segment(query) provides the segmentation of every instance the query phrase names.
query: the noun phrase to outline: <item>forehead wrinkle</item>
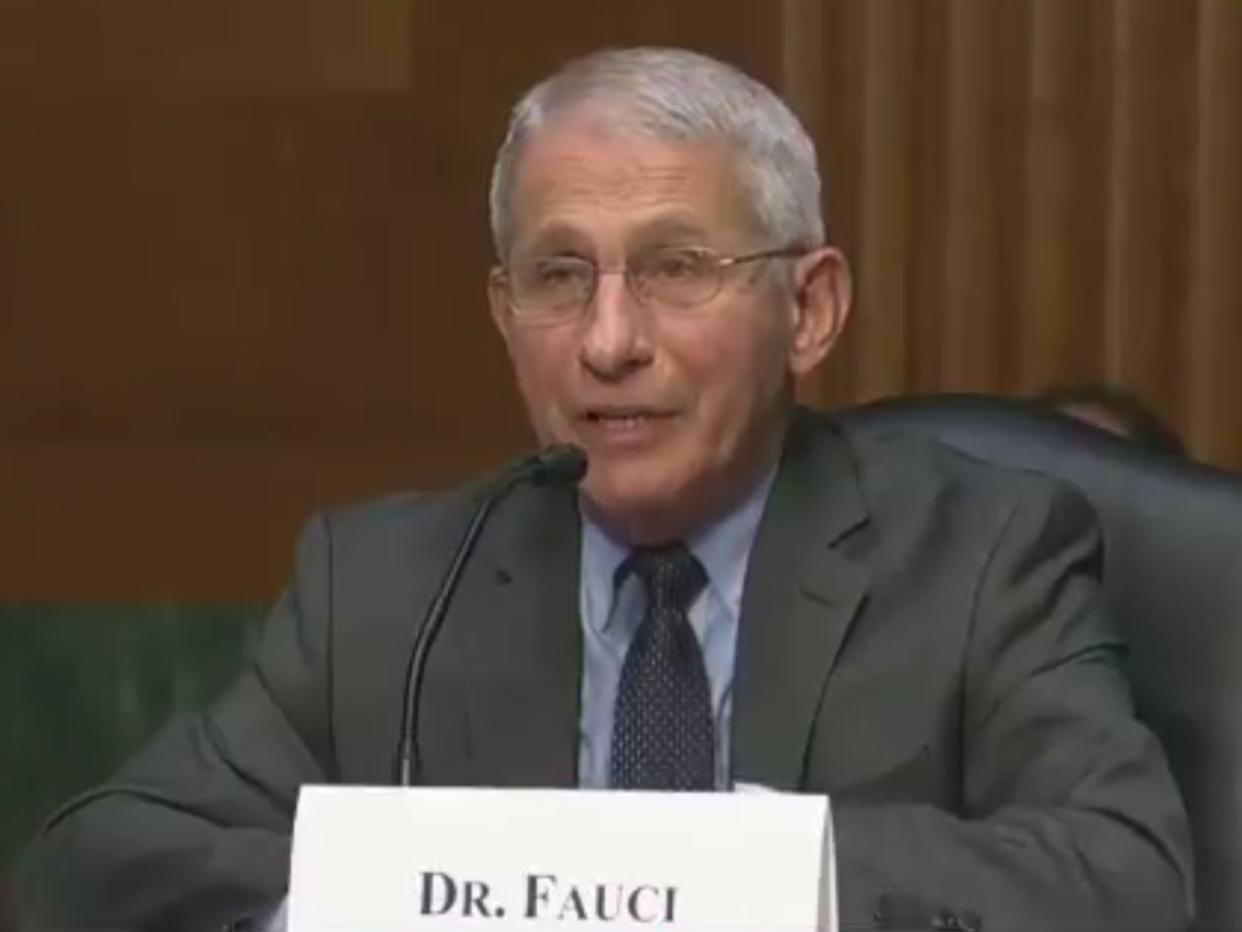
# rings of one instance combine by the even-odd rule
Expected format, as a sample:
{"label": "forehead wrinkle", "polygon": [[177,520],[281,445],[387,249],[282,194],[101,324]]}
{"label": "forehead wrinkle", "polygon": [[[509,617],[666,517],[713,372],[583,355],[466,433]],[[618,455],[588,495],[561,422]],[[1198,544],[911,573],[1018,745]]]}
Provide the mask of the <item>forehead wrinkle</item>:
{"label": "forehead wrinkle", "polygon": [[[686,165],[654,165],[642,160],[628,164],[603,164],[598,160],[571,154],[557,154],[531,179],[546,197],[550,190],[553,203],[569,200],[595,205],[613,202],[622,202],[641,206],[651,202],[661,202],[672,196],[690,194],[695,176]],[[546,183],[549,175],[554,183]]]}
{"label": "forehead wrinkle", "polygon": [[723,234],[728,239],[749,239],[754,227],[745,204],[736,161],[728,146],[716,139],[683,145],[655,140],[618,139],[608,133],[572,126],[549,130],[529,142],[515,173],[513,246],[520,250],[550,239],[557,242],[591,240],[602,215],[629,221],[619,233],[630,244],[644,245],[660,238],[708,240]]}

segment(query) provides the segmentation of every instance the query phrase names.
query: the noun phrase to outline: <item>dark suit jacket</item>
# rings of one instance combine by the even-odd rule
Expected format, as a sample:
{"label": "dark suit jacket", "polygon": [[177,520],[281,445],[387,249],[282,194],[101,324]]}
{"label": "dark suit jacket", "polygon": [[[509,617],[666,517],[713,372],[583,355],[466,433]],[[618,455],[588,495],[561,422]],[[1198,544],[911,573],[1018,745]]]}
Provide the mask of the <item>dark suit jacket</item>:
{"label": "dark suit jacket", "polygon": [[[798,412],[752,553],[742,604],[735,686],[732,771],[736,780],[833,796],[842,928],[969,928],[979,920],[988,930],[1175,929],[1183,925],[1191,874],[1183,808],[1155,738],[1136,720],[1118,663],[1123,645],[1104,617],[1096,581],[1101,546],[1090,509],[1078,496],[1035,475],[994,469],[940,447],[907,440],[853,441],[819,415]],[[392,775],[406,659],[419,622],[471,510],[472,492],[400,499],[319,515],[302,535],[295,579],[273,612],[253,667],[203,716],[175,723],[110,783],[76,800],[54,817],[20,872],[18,903],[31,925],[168,929],[212,926],[270,906],[284,894],[291,823],[298,787],[305,782],[387,783]],[[579,519],[571,490],[522,487],[496,511],[429,662],[419,728],[428,784],[574,786],[582,652],[578,606]]]}

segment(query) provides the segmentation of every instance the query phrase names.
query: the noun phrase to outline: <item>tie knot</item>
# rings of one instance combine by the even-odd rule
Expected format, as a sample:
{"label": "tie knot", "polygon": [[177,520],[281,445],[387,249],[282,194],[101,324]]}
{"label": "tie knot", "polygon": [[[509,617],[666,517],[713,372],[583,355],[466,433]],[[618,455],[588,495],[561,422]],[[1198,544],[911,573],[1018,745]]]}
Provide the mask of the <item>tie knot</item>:
{"label": "tie knot", "polygon": [[707,584],[707,578],[703,565],[683,543],[659,547],[641,548],[634,550],[629,559],[632,570],[642,582],[646,590],[647,596],[653,607],[675,607],[683,612],[687,610]]}

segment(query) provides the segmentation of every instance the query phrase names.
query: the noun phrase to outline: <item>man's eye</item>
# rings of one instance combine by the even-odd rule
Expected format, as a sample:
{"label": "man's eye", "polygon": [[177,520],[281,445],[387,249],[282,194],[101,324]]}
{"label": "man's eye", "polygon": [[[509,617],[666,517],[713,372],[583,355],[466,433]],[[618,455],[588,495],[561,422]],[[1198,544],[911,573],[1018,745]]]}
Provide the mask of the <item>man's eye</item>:
{"label": "man's eye", "polygon": [[692,251],[669,251],[651,257],[645,266],[648,274],[659,279],[673,281],[695,278],[703,274],[705,270],[705,257],[700,253]]}
{"label": "man's eye", "polygon": [[583,263],[575,261],[555,260],[546,260],[535,265],[534,273],[534,279],[543,286],[552,287],[580,282],[585,278],[589,278],[589,273]]}

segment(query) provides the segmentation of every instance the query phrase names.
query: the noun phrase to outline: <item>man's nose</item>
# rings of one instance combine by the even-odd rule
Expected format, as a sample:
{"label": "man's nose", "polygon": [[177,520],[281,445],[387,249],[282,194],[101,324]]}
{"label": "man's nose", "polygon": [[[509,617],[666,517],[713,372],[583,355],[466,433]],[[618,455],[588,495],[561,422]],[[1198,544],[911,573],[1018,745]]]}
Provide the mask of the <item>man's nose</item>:
{"label": "man's nose", "polygon": [[595,293],[585,312],[580,355],[583,365],[600,379],[615,380],[650,362],[652,353],[645,310],[635,299],[621,270],[600,271]]}

